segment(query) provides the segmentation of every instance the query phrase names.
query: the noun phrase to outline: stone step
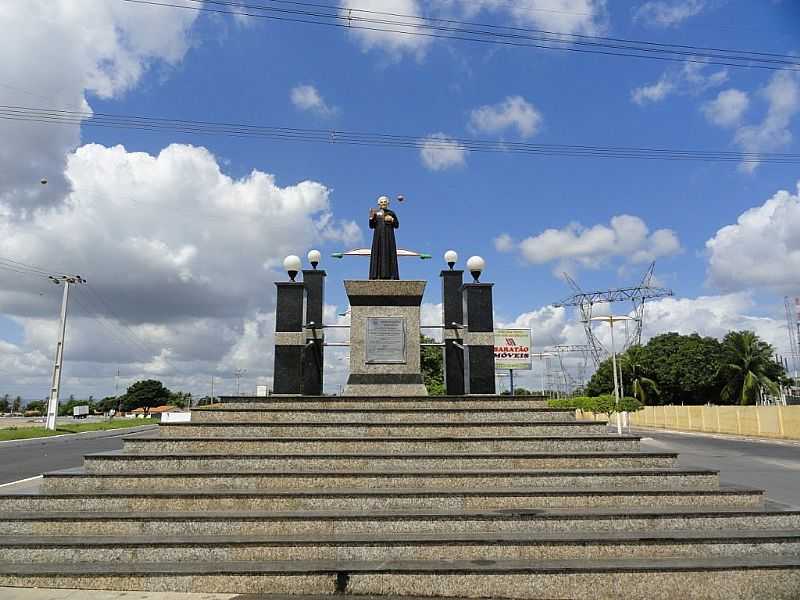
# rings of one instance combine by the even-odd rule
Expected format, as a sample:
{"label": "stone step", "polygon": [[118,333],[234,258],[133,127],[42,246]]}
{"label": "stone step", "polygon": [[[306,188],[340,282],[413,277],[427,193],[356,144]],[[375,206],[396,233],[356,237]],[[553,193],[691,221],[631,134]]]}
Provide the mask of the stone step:
{"label": "stone step", "polygon": [[41,488],[46,492],[110,490],[145,490],[228,489],[235,490],[324,489],[419,488],[434,487],[451,489],[508,487],[531,488],[594,488],[637,488],[714,489],[719,486],[718,472],[704,469],[598,469],[458,471],[382,471],[372,470],[333,472],[327,471],[264,471],[216,472],[207,470],[194,472],[160,473],[156,463],[150,473],[129,473],[121,471],[110,473],[89,473],[81,468],[45,473]]}
{"label": "stone step", "polygon": [[180,454],[189,452],[227,454],[320,453],[368,452],[397,453],[426,452],[433,453],[516,452],[548,452],[557,453],[580,452],[631,452],[640,450],[640,437],[628,435],[572,435],[565,436],[536,435],[522,436],[460,436],[422,437],[394,436],[322,438],[318,437],[288,438],[243,436],[235,438],[207,438],[149,435],[123,438],[123,448],[126,453],[152,453],[165,455]]}
{"label": "stone step", "polygon": [[328,396],[323,397],[311,396],[221,397],[218,405],[196,407],[196,409],[212,409],[217,406],[237,409],[278,407],[286,409],[321,408],[402,408],[425,409],[462,408],[548,408],[548,400],[540,396],[447,396],[411,397],[405,396],[387,397],[362,397]]}
{"label": "stone step", "polygon": [[660,452],[562,453],[507,453],[439,454],[417,453],[395,454],[355,453],[327,454],[247,454],[169,453],[131,454],[114,451],[84,455],[84,467],[88,473],[113,473],[121,470],[129,473],[176,472],[207,470],[221,472],[303,470],[333,472],[376,469],[418,471],[511,469],[546,469],[669,468],[675,465],[677,454]]}
{"label": "stone step", "polygon": [[26,563],[22,564],[0,563],[0,586],[160,591],[295,594],[395,595],[437,597],[450,596],[541,599],[574,598],[650,600],[656,598],[679,598],[687,600],[763,600],[766,593],[770,600],[796,600],[800,586],[800,559],[796,556],[747,556],[742,557],[584,560],[432,561],[409,560],[371,561],[263,561],[131,562],[111,562],[56,564]]}
{"label": "stone step", "polygon": [[733,529],[800,529],[800,512],[769,507],[759,511],[752,508],[678,507],[660,508],[640,507],[609,508],[466,510],[411,509],[407,510],[355,512],[349,511],[252,511],[154,512],[150,511],[90,512],[21,512],[0,513],[0,535],[61,535],[65,536],[110,535],[255,535],[271,536],[290,535],[324,535],[402,533],[438,533],[571,532],[577,530],[598,532],[615,531],[659,532],[667,531]]}
{"label": "stone step", "polygon": [[800,558],[800,529],[752,531],[754,530],[723,529],[710,531],[639,532],[635,531],[607,532],[536,532],[416,534],[363,534],[259,536],[253,535],[190,536],[186,535],[122,536],[5,536],[0,539],[0,553],[3,563],[55,563],[132,562],[342,560],[454,560],[463,561],[532,560],[597,560],[631,558],[728,557],[740,556],[745,551],[757,556],[790,555]]}
{"label": "stone step", "polygon": [[337,423],[287,422],[262,423],[256,422],[162,423],[159,428],[159,434],[163,437],[194,437],[198,438],[221,437],[248,437],[252,436],[267,437],[379,437],[410,436],[427,437],[450,436],[493,436],[558,435],[606,434],[607,429],[605,421],[545,421],[524,423],[511,421],[489,421],[478,423],[412,423],[408,422],[378,423],[341,422]]}
{"label": "stone step", "polygon": [[763,490],[722,484],[718,489],[679,489],[667,487],[625,488],[512,488],[508,487],[448,489],[430,487],[417,489],[405,488],[222,490],[201,489],[197,490],[101,490],[89,492],[31,493],[0,494],[0,512],[41,511],[115,511],[185,512],[266,510],[273,511],[319,511],[456,510],[485,510],[570,508],[675,507],[741,507],[758,508],[763,506]]}
{"label": "stone step", "polygon": [[275,407],[231,408],[223,406],[217,408],[197,408],[192,410],[191,422],[198,423],[233,422],[334,423],[435,423],[492,422],[575,421],[575,410],[566,409],[538,408],[476,408],[377,408],[371,407],[349,408],[291,408]]}

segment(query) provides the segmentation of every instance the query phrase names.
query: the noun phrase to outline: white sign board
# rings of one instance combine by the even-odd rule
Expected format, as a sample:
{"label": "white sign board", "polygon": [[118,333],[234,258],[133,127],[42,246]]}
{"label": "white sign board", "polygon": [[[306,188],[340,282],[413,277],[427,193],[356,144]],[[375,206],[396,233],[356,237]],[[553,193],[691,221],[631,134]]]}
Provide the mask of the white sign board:
{"label": "white sign board", "polygon": [[256,385],[256,396],[259,397],[267,397],[268,393],[268,386],[266,385]]}
{"label": "white sign board", "polygon": [[495,329],[494,335],[495,370],[507,370],[511,369],[528,370],[532,369],[531,358],[531,329]]}

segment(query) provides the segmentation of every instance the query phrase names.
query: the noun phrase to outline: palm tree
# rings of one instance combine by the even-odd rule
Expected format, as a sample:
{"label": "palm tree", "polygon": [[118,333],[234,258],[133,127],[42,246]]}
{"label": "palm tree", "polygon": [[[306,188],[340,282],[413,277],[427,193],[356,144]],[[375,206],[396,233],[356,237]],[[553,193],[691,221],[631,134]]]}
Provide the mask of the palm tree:
{"label": "palm tree", "polygon": [[660,393],[654,380],[644,376],[645,369],[642,364],[643,354],[644,352],[641,346],[632,346],[624,355],[620,357],[621,362],[631,370],[631,379],[632,395],[644,405],[649,405],[648,399],[651,391],[657,395]]}
{"label": "palm tree", "polygon": [[724,401],[734,400],[743,405],[755,404],[760,397],[761,389],[766,389],[773,394],[778,395],[778,386],[768,375],[772,361],[773,349],[770,345],[762,341],[753,331],[734,331],[727,334],[723,340],[722,365],[719,372],[727,380],[720,394]]}

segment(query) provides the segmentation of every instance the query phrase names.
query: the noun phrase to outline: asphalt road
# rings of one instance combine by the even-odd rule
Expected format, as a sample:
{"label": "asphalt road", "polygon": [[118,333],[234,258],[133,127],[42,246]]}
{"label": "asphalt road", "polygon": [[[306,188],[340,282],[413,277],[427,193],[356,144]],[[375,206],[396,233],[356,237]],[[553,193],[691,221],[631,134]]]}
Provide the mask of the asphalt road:
{"label": "asphalt road", "polygon": [[121,449],[123,436],[130,435],[136,430],[128,429],[114,431],[91,433],[6,442],[0,442],[0,485],[39,475],[43,472],[81,466],[83,455],[88,453]]}
{"label": "asphalt road", "polygon": [[672,432],[648,429],[635,429],[631,431],[643,436],[642,448],[657,451],[673,451],[679,453],[679,465],[685,467],[707,468],[719,470],[721,482],[740,484],[765,490],[768,499],[800,509],[800,443],[780,442],[769,440],[749,440]]}

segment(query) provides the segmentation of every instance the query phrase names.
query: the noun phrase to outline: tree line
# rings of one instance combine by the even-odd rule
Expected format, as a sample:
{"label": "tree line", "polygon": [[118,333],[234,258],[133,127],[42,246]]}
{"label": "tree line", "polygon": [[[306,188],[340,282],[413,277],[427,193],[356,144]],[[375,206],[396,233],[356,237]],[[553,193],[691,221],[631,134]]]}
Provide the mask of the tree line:
{"label": "tree line", "polygon": [[[93,396],[83,399],[78,399],[71,394],[66,402],[60,402],[58,414],[62,416],[72,416],[74,406],[88,405],[91,413],[107,413],[113,410],[117,412],[127,412],[140,408],[148,409],[156,406],[169,405],[185,408],[192,404],[192,394],[180,391],[174,392],[157,380],[149,379],[136,382],[127,388],[126,392],[119,396],[108,396],[96,401]],[[12,401],[7,393],[0,400],[0,413],[8,412],[34,414],[44,415],[47,410],[47,399],[31,401],[23,408],[21,397],[18,396]]]}
{"label": "tree line", "polygon": [[[751,331],[731,331],[721,340],[696,334],[686,335],[667,333],[653,337],[644,345],[633,346],[618,356],[618,368],[622,375],[623,395],[635,397],[644,405],[687,404],[756,404],[766,395],[778,396],[779,387],[792,384],[783,366],[774,359],[775,349]],[[585,392],[591,397],[613,392],[613,373],[610,358],[602,362],[586,386]]]}

